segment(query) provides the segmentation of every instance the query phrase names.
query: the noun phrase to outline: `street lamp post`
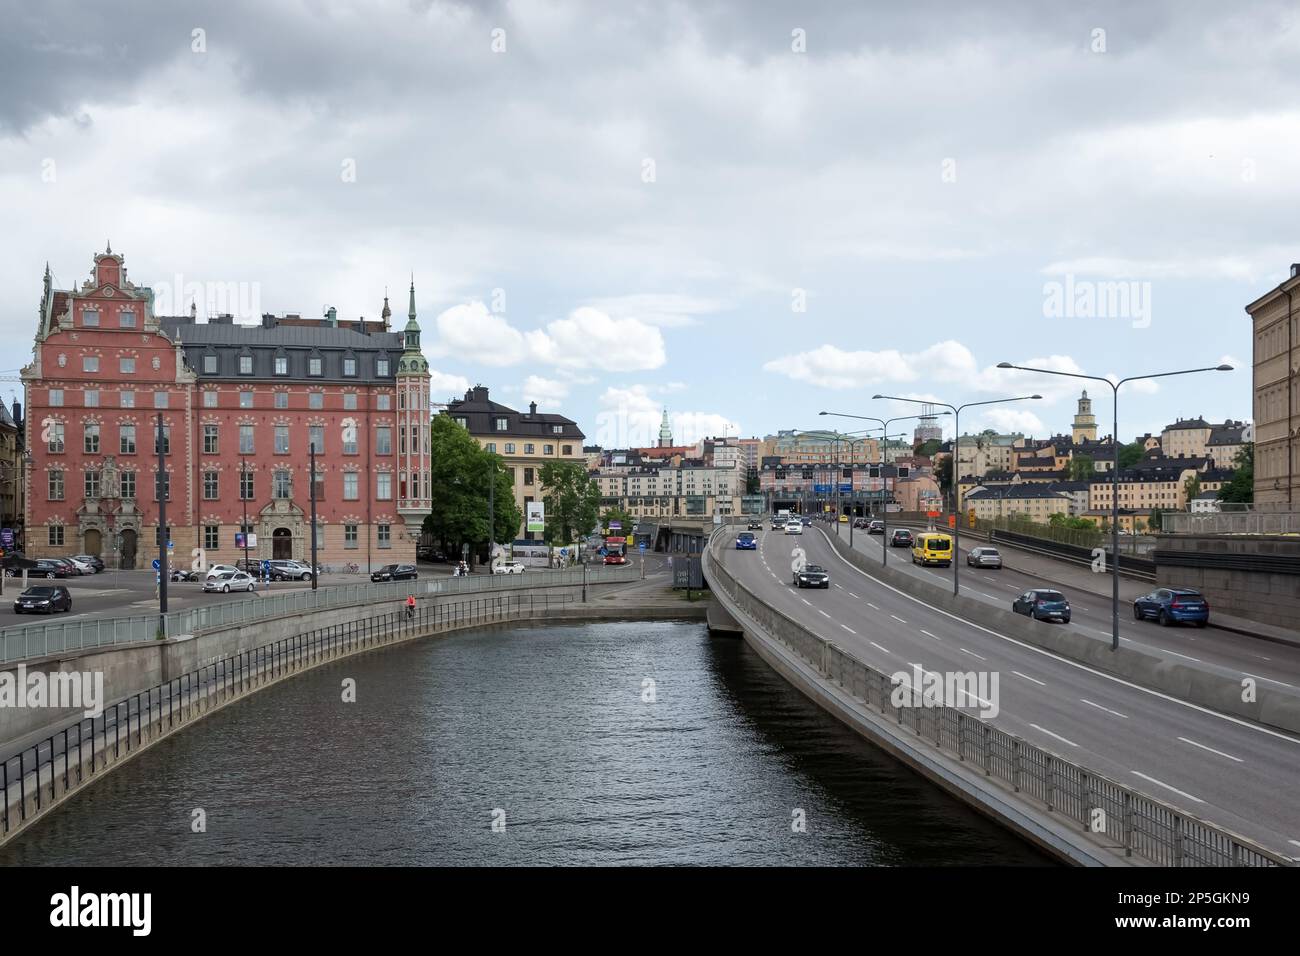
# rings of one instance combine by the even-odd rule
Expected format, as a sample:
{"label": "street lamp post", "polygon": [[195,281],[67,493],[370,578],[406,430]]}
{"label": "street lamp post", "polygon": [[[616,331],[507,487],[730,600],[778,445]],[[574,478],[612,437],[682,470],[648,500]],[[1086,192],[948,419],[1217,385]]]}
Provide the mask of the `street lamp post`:
{"label": "street lamp post", "polygon": [[1118,419],[1118,393],[1121,385],[1132,381],[1211,371],[1233,371],[1232,365],[1222,364],[1217,366],[1143,375],[1131,376],[1113,381],[1109,378],[1062,371],[1020,366],[1007,362],[1001,362],[997,367],[1001,369],[1010,369],[1104,382],[1112,388],[1113,396],[1112,469],[1112,551],[1111,555],[1112,579],[1112,651],[1119,648],[1119,559],[1118,525],[1119,460]]}
{"label": "street lamp post", "polygon": [[[883,536],[881,545],[882,549],[882,566],[887,566],[888,542],[888,527],[887,523],[888,507],[888,490],[887,453],[889,438],[889,426],[895,422],[930,417],[925,415],[917,415],[901,416],[885,419],[846,413],[837,413],[822,411],[818,413],[823,416],[844,417],[877,422],[882,431],[882,462],[881,466],[882,488],[882,524]],[[951,414],[945,411],[937,414],[946,415]]]}
{"label": "street lamp post", "polygon": [[317,514],[316,479],[316,450],[315,443],[311,442],[309,450],[310,468],[311,541],[311,588],[314,592],[318,587],[318,565]]}
{"label": "street lamp post", "polygon": [[167,540],[169,534],[166,515],[166,501],[170,490],[168,477],[165,468],[165,434],[162,412],[157,414],[156,437],[157,467],[156,492],[159,504],[158,544],[159,548],[159,634],[166,637],[166,617],[168,610],[168,584],[169,574]]}
{"label": "street lamp post", "polygon": [[241,527],[244,553],[244,573],[252,573],[249,566],[249,551],[247,509],[247,477],[246,458],[241,455],[240,464],[240,495],[242,510],[242,523]]}
{"label": "street lamp post", "polygon": [[[1043,397],[1038,394],[966,403],[959,406],[936,402],[877,394],[872,398],[900,401],[916,404],[937,405],[950,410],[954,417],[954,443],[953,450],[954,472],[958,463],[960,436],[960,413],[964,408],[1026,400],[1038,400]],[[954,489],[952,526],[954,534],[952,555],[953,581],[953,596],[959,596],[959,566],[960,518],[958,511],[957,483],[960,476],[954,473]]]}

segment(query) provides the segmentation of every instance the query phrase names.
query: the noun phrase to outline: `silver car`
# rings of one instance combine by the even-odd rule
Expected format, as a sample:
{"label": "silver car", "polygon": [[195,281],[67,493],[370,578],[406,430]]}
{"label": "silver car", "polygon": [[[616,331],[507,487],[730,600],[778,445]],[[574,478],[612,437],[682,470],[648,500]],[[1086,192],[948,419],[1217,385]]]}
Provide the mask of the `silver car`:
{"label": "silver car", "polygon": [[1001,556],[996,548],[988,547],[977,547],[970,550],[967,555],[967,566],[990,568],[1001,570],[1003,566]]}
{"label": "silver car", "polygon": [[227,593],[233,590],[254,591],[255,585],[254,579],[243,571],[224,571],[206,578],[203,585],[203,592],[220,592]]}

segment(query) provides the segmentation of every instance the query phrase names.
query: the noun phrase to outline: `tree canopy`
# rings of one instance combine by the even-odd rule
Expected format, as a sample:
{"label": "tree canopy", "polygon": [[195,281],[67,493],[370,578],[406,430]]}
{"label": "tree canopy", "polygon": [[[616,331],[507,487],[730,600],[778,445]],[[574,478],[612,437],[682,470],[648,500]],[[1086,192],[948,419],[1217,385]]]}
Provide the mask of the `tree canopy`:
{"label": "tree canopy", "polygon": [[573,461],[552,461],[543,465],[539,471],[539,479],[542,485],[545,510],[546,540],[552,544],[569,544],[580,535],[589,534],[598,524],[600,496],[599,488],[591,479],[585,463]]}
{"label": "tree canopy", "polygon": [[1218,499],[1223,502],[1252,503],[1254,487],[1253,462],[1254,443],[1246,443],[1235,457],[1236,470],[1231,480],[1223,484],[1218,493]]}
{"label": "tree canopy", "polygon": [[1119,465],[1121,470],[1125,470],[1131,468],[1144,457],[1145,451],[1141,442],[1132,442],[1134,443],[1122,444],[1119,449]]}
{"label": "tree canopy", "polygon": [[1094,461],[1092,457],[1085,455],[1077,455],[1072,457],[1069,463],[1069,471],[1070,479],[1074,481],[1086,481],[1094,472]]}
{"label": "tree canopy", "polygon": [[513,484],[499,457],[484,450],[472,436],[447,415],[438,415],[433,418],[430,433],[432,507],[422,529],[456,553],[464,543],[476,548],[488,542],[489,484],[494,481],[494,542],[505,543],[513,540],[523,518],[515,501]]}

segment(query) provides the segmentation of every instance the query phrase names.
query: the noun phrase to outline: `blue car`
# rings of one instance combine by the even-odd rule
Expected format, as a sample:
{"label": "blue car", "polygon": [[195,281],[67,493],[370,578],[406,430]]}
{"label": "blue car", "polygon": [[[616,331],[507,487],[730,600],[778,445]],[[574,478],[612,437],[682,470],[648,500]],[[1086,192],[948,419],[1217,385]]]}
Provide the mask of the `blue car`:
{"label": "blue car", "polygon": [[1068,624],[1071,618],[1071,609],[1068,601],[1061,592],[1050,589],[1032,589],[1025,592],[1013,602],[1012,608],[1014,612],[1028,615],[1035,620],[1044,621],[1056,621]]}
{"label": "blue car", "polygon": [[757,540],[755,534],[747,531],[739,534],[736,539],[736,550],[757,550]]}
{"label": "blue car", "polygon": [[1164,627],[1174,623],[1191,623],[1198,627],[1206,627],[1209,619],[1209,604],[1198,590],[1187,588],[1161,588],[1136,599],[1134,603],[1134,616],[1136,620],[1154,619]]}

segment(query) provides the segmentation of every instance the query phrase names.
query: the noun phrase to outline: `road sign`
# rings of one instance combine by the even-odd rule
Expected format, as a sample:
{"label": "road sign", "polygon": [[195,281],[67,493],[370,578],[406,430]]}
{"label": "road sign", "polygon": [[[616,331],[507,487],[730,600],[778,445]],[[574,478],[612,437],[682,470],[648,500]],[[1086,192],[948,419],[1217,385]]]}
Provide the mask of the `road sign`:
{"label": "road sign", "polygon": [[168,550],[174,550],[174,544],[170,539],[167,543],[167,546]]}
{"label": "road sign", "polygon": [[152,560],[152,568],[156,571],[160,570],[161,563],[159,559],[156,558]]}
{"label": "road sign", "polygon": [[928,518],[936,518],[941,516],[941,512],[937,510],[931,510],[926,512]]}
{"label": "road sign", "polygon": [[948,521],[950,528],[956,528],[956,515],[951,513],[948,517]]}
{"label": "road sign", "polygon": [[565,558],[568,554],[568,548],[561,548],[559,552],[561,558]]}
{"label": "road sign", "polygon": [[643,541],[638,544],[638,550],[644,553],[647,549],[647,543]]}

